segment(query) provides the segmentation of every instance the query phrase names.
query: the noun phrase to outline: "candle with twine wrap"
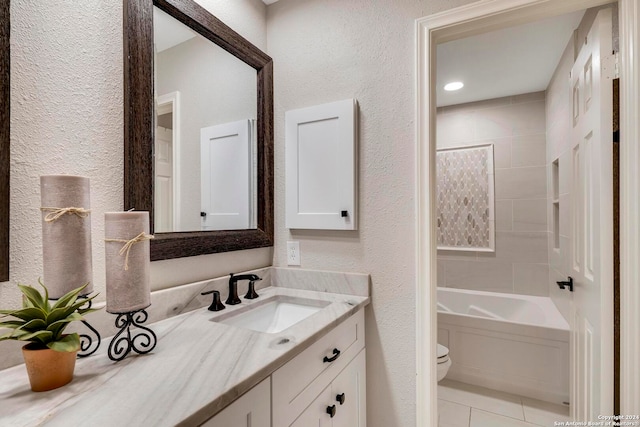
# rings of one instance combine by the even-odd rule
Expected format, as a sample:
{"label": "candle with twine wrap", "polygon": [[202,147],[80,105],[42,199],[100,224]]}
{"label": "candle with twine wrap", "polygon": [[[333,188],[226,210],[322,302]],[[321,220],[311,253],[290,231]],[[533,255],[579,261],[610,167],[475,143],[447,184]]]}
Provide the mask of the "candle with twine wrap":
{"label": "candle with twine wrap", "polygon": [[90,202],[90,181],[87,177],[67,175],[46,175],[40,177],[43,251],[43,267],[44,281],[49,291],[49,298],[58,299],[70,291],[88,283],[83,292],[85,295],[93,292]]}
{"label": "candle with twine wrap", "polygon": [[132,312],[146,308],[150,306],[150,245],[149,240],[154,237],[149,235],[149,212],[111,212],[105,214],[105,248],[106,270],[106,288],[107,312],[116,314]]}

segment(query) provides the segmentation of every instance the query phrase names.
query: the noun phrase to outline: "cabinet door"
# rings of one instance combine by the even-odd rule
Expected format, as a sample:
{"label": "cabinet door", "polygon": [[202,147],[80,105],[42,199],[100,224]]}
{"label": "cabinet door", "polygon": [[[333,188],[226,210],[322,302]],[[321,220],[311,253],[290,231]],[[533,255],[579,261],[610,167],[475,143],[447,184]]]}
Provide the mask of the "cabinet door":
{"label": "cabinet door", "polygon": [[[365,350],[363,349],[358,355],[310,405],[303,412],[290,427],[366,427],[366,367]],[[333,417],[329,414],[333,410]]]}
{"label": "cabinet door", "polygon": [[[289,362],[272,374],[272,410],[274,427],[289,426],[348,365],[360,352],[365,347],[364,328],[364,310],[360,310],[341,324],[321,338]],[[333,362],[326,361],[325,357],[335,358]],[[339,357],[333,353],[333,349],[340,351]]]}
{"label": "cabinet door", "polygon": [[285,145],[286,227],[293,229],[357,230],[357,132],[358,112],[356,100],[350,99],[322,105],[287,111],[285,115],[286,128]]}
{"label": "cabinet door", "polygon": [[271,427],[271,410],[270,387],[270,377],[265,380],[246,393],[212,418],[201,425],[204,427]]}
{"label": "cabinet door", "polygon": [[290,427],[332,427],[331,421],[332,419],[326,409],[332,405],[331,400],[332,392],[330,384],[302,413],[293,423]]}
{"label": "cabinet door", "polygon": [[336,377],[331,386],[332,391],[329,405],[336,404],[336,413],[332,420],[333,422],[332,427],[366,427],[366,367],[365,350],[363,349],[355,359]]}

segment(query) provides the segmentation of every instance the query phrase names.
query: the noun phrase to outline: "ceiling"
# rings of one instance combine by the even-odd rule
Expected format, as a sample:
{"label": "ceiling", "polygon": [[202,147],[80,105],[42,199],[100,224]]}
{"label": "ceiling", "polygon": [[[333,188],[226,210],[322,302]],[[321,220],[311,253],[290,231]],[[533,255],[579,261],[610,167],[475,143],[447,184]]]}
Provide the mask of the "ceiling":
{"label": "ceiling", "polygon": [[[518,26],[495,31],[438,45],[437,50],[437,106],[444,106],[533,92],[545,90],[566,46],[585,11],[579,11]],[[446,92],[443,88],[445,84],[452,81],[462,81],[465,87],[455,92]]]}

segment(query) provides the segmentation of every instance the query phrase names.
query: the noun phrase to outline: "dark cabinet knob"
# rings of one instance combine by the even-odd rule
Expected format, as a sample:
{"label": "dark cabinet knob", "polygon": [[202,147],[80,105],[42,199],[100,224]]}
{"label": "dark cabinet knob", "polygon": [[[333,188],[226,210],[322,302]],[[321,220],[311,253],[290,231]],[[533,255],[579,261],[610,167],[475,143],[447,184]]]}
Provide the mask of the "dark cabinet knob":
{"label": "dark cabinet knob", "polygon": [[333,406],[328,406],[326,409],[326,413],[330,415],[331,419],[332,418],[335,416],[336,412],[336,405],[331,405]]}
{"label": "dark cabinet knob", "polygon": [[201,217],[205,217],[207,216],[206,212],[202,212],[201,210],[200,215]]}
{"label": "dark cabinet knob", "polygon": [[340,405],[343,405],[345,401],[345,393],[341,393],[336,396],[336,401],[340,403]]}
{"label": "dark cabinet knob", "polygon": [[330,357],[330,358],[326,356],[323,358],[323,362],[325,363],[329,363],[334,361],[339,357],[341,352],[336,348],[334,348],[332,353],[333,353],[334,356]]}

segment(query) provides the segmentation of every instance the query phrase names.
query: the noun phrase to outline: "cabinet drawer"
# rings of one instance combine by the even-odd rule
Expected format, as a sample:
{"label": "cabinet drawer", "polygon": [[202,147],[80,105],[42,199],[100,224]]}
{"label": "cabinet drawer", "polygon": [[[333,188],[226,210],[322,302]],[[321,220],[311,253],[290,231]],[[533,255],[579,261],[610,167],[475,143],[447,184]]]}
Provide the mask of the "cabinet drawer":
{"label": "cabinet drawer", "polygon": [[[272,374],[272,384],[273,422],[274,427],[289,426],[302,412],[331,382],[365,346],[364,331],[364,309],[355,314],[324,336],[285,365]],[[340,351],[339,355],[334,353],[334,349]]]}

